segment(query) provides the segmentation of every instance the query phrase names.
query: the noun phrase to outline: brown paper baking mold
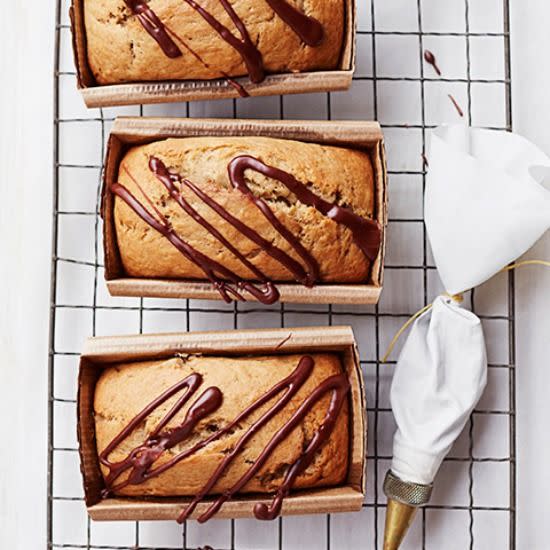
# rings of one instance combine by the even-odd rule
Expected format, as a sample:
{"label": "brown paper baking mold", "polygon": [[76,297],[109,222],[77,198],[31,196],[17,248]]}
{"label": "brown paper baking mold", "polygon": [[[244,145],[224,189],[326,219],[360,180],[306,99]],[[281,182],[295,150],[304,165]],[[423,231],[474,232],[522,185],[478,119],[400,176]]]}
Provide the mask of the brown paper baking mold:
{"label": "brown paper baking mold", "polygon": [[[265,355],[287,353],[337,352],[351,383],[350,457],[348,476],[345,484],[337,487],[295,491],[283,502],[282,515],[360,511],[364,500],[366,483],[365,472],[367,425],[364,387],[356,344],[351,327],[292,328],[290,329],[242,330],[223,332],[206,332],[90,338],[86,343],[80,360],[77,411],[78,417],[77,428],[85,497],[88,512],[93,520],[175,520],[189,498],[150,498],[142,500],[137,498],[102,498],[101,493],[104,486],[97,455],[93,409],[93,401],[96,382],[102,370],[113,363],[167,358],[179,353],[190,354],[235,356],[244,355]],[[267,497],[247,496],[225,503],[216,518],[252,518],[254,504],[260,501],[268,502]],[[207,499],[194,510],[193,519],[205,511],[212,499]]]}
{"label": "brown paper baking mold", "polygon": [[[383,287],[383,269],[385,250],[385,230],[387,222],[387,183],[385,153],[382,132],[379,123],[367,121],[304,121],[197,119],[122,117],[115,120],[108,143],[105,164],[102,212],[104,220],[105,276],[109,292],[114,296],[206,299],[221,300],[220,294],[209,281],[169,280],[128,277],[124,271],[118,250],[114,220],[114,198],[109,188],[116,180],[121,159],[129,147],[172,137],[215,136],[263,136],[342,146],[366,150],[369,154],[373,163],[376,192],[376,218],[383,232],[382,244],[377,258],[371,268],[370,280],[360,284],[320,284],[310,289],[296,283],[277,283],[281,302],[330,304],[374,304],[378,302]],[[246,294],[247,299],[253,301],[253,296]]]}
{"label": "brown paper baking mold", "polygon": [[[84,22],[84,0],[72,0],[70,14],[77,82],[87,107],[92,108],[98,107],[221,99],[240,97],[237,90],[225,80],[206,80],[143,82],[108,85],[100,85],[96,83],[88,63],[86,32]],[[246,77],[232,79],[245,87],[250,97],[345,90],[351,86],[355,65],[356,5],[355,0],[345,0],[346,24],[341,56],[338,69],[332,70],[268,75],[261,83],[254,84]]]}

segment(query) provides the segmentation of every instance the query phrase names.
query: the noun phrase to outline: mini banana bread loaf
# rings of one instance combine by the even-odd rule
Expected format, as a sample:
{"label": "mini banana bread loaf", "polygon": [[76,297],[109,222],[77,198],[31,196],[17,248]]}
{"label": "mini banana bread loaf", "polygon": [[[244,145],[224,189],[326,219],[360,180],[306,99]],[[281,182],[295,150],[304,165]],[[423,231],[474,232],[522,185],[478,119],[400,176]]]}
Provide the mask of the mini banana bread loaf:
{"label": "mini banana bread loaf", "polygon": [[[102,372],[95,389],[94,408],[97,448],[106,487],[104,495],[133,496],[191,496],[197,504],[207,495],[223,495],[211,511],[212,516],[225,501],[238,493],[277,493],[270,515],[277,516],[281,500],[293,489],[339,485],[347,478],[349,446],[349,382],[337,355],[325,353],[307,356],[291,355],[230,358],[226,357],[188,356],[154,361],[112,366]],[[192,503],[182,513],[182,520],[192,512]],[[266,519],[267,510],[257,510],[257,516]]]}
{"label": "mini banana bread loaf", "polygon": [[277,298],[276,282],[296,281],[308,286],[325,282],[349,283],[366,281],[380,246],[380,228],[374,219],[375,197],[373,169],[368,153],[337,147],[260,137],[201,137],[164,140],[133,148],[127,152],[120,164],[118,180],[109,190],[116,195],[114,216],[118,247],[124,271],[131,277],[201,279],[213,282],[225,298],[239,296],[244,289],[268,304]]}
{"label": "mini banana bread loaf", "polygon": [[337,68],[342,47],[345,16],[344,0],[203,0],[84,0],[84,16],[89,65],[98,83],[103,84],[142,81],[209,79],[240,76],[248,73],[253,81],[260,82],[266,73],[285,73]]}

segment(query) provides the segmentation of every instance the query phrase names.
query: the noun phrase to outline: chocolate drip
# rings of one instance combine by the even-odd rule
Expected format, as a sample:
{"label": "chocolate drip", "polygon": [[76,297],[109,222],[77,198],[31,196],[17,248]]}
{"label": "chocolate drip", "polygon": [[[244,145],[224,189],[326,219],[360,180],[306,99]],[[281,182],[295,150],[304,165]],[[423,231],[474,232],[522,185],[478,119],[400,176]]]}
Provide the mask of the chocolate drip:
{"label": "chocolate drip", "polygon": [[442,75],[441,71],[438,65],[434,54],[429,50],[425,50],[424,54],[424,58],[426,62],[432,66],[438,75],[438,77]]}
{"label": "chocolate drip", "polygon": [[[297,281],[301,282],[306,286],[313,286],[315,279],[313,275],[308,274],[298,262],[284,251],[267,240],[254,230],[229,213],[225,208],[209,197],[200,189],[188,180],[184,180],[185,184],[200,198],[229,223],[249,239],[261,247],[263,251],[278,261],[283,265],[293,274]],[[287,241],[292,247],[292,242],[287,239]],[[317,273],[316,262],[315,265],[315,273]],[[315,261],[311,258],[311,262]]]}
{"label": "chocolate drip", "polygon": [[[168,27],[166,27],[167,32],[192,55],[196,58],[199,63],[203,65],[207,70],[217,70],[212,68],[198,53],[194,50],[174,31]],[[219,74],[222,77],[238,92],[240,97],[245,98],[250,96],[244,87],[238,82],[231,78],[222,70],[218,70]]]}
{"label": "chocolate drip", "polygon": [[159,45],[167,57],[172,58],[176,58],[181,56],[182,52],[170,37],[165,26],[148,4],[143,0],[124,0],[129,9],[135,14],[144,28]]}
{"label": "chocolate drip", "polygon": [[[198,390],[202,382],[201,375],[193,373],[167,390],[141,411],[111,442],[99,456],[100,462],[109,469],[104,496],[130,485],[140,484],[151,478],[159,475],[179,462],[229,433],[256,411],[284,391],[283,395],[257,420],[246,431],[229,454],[225,457],[202,489],[180,515],[177,521],[181,522],[189,517],[198,503],[204,499],[251,438],[289,403],[312,373],[315,361],[309,356],[304,356],[290,375],[279,382],[224,427],[186,451],[181,452],[163,465],[153,468],[154,464],[164,452],[189,438],[199,422],[217,410],[224,398],[219,388],[209,387],[190,406],[183,421],[175,428],[165,427]],[[297,460],[289,468],[280,487],[277,491],[271,505],[257,504],[253,510],[258,519],[274,519],[280,512],[283,500],[290,492],[298,476],[304,472],[313,460],[316,453],[330,437],[350,387],[348,379],[344,374],[328,377],[304,400],[290,419],[273,436],[254,463],[232,488],[219,497],[199,519],[202,523],[211,518],[227,500],[231,498],[246,485],[263,466],[276,448],[301,423],[312,408],[325,395],[331,391],[331,400],[323,421]],[[166,401],[182,390],[185,390],[141,446],[134,448],[124,460],[112,464],[107,458],[149,415]],[[130,470],[126,480],[116,484],[117,480],[126,470]]]}
{"label": "chocolate drip", "polygon": [[250,97],[250,95],[244,86],[237,81],[231,78],[225,73],[223,73],[224,75],[225,80],[236,90],[241,98],[246,98]]}
{"label": "chocolate drip", "polygon": [[[155,157],[150,157],[149,168],[167,189],[172,199],[189,215],[223,245],[262,283],[262,288],[241,279],[237,274],[197,250],[181,238],[174,230],[169,221],[156,207],[130,172],[122,166],[150,205],[152,212],[124,187],[118,183],[111,186],[112,191],[129,205],[139,217],[164,236],[190,261],[200,268],[215,286],[226,301],[230,301],[229,293],[237,299],[244,299],[239,289],[247,290],[260,301],[266,304],[273,304],[279,297],[279,293],[272,281],[230,242],[210,223],[194,209],[182,195],[182,187],[186,187],[228,223],[286,268],[298,282],[310,287],[319,279],[319,269],[316,261],[300,242],[280,221],[264,200],[254,195],[246,183],[245,172],[249,168],[281,182],[303,203],[314,208],[327,217],[347,227],[352,233],[354,241],[370,261],[377,257],[381,239],[381,232],[377,222],[360,217],[347,208],[326,201],[311,191],[308,187],[286,172],[267,165],[251,156],[240,156],[233,159],[227,167],[231,184],[251,201],[262,213],[275,229],[305,263],[306,269],[287,253],[264,238],[256,231],[235,217],[193,183],[167,168],[161,160]],[[222,277],[235,284],[237,288],[232,288]]]}
{"label": "chocolate drip", "polygon": [[240,54],[247,68],[251,81],[255,83],[261,82],[265,77],[262,58],[261,54],[252,41],[245,25],[231,5],[228,0],[219,0],[222,5],[237,28],[242,39],[237,37],[226,27],[209,12],[198,4],[195,0],[184,0],[187,4],[198,12],[219,35],[224,40]]}
{"label": "chocolate drip", "polygon": [[322,42],[324,34],[323,28],[320,22],[314,18],[306,15],[284,0],[266,0],[270,6],[289,27],[309,46],[317,46]]}
{"label": "chocolate drip", "polygon": [[[364,218],[354,213],[351,209],[339,206],[335,203],[330,203],[314,193],[304,184],[287,172],[265,164],[256,158],[249,156],[239,156],[232,160],[229,165],[230,180],[233,184],[255,202],[265,216],[271,221],[273,215],[265,202],[255,197],[246,184],[244,175],[245,169],[252,169],[270,178],[278,180],[294,194],[300,202],[314,208],[325,216],[346,227],[352,232],[354,241],[368,259],[372,261],[377,257],[381,242],[381,235],[379,224],[375,221]],[[301,255],[307,264],[309,254],[293,236],[296,251]]]}

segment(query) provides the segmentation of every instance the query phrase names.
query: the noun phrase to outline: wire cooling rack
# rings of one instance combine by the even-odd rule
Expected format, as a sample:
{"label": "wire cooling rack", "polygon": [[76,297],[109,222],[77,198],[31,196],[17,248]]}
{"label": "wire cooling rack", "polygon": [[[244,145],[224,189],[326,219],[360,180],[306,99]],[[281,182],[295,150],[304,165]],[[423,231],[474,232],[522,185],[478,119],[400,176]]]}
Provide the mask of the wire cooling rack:
{"label": "wire cooling rack", "polygon": [[[67,0],[59,0],[56,15],[54,197],[49,383],[48,548],[89,549],[195,549],[205,545],[224,550],[298,549],[381,549],[385,506],[381,483],[390,461],[394,426],[388,394],[398,348],[386,365],[379,362],[395,330],[415,311],[430,301],[442,290],[431,256],[422,217],[422,197],[426,175],[423,160],[430,128],[439,122],[459,119],[448,93],[459,103],[469,124],[511,130],[509,27],[509,6],[506,0],[358,0],[357,71],[350,92],[96,110],[86,110],[77,92],[70,42]],[[79,472],[75,428],[78,353],[85,337],[93,335],[206,329],[351,324],[358,340],[367,393],[369,423],[368,494],[361,513],[286,518],[266,524],[249,520],[215,520],[205,525],[145,522],[94,523],[86,515]],[[109,297],[104,287],[99,198],[104,145],[112,122],[117,114],[291,118],[377,119],[385,130],[389,161],[390,213],[385,289],[378,307],[361,307],[234,304],[188,300],[126,299]],[[407,549],[515,549],[516,489],[514,272],[499,276],[466,297],[483,321],[488,345],[489,381],[484,397],[441,469],[431,504],[422,510],[403,547]],[[435,53],[443,74],[440,78],[422,59],[426,48]]]}

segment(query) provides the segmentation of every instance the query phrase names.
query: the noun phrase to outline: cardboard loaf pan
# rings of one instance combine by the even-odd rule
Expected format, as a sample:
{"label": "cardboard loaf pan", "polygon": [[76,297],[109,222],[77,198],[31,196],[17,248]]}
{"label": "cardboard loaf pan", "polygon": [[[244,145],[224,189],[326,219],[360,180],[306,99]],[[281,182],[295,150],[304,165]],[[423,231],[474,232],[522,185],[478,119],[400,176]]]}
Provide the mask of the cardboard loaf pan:
{"label": "cardboard loaf pan", "polygon": [[[129,147],[149,143],[171,137],[212,136],[263,136],[335,145],[365,150],[370,155],[374,169],[375,191],[375,216],[382,229],[382,244],[377,258],[372,264],[370,278],[363,283],[347,284],[319,284],[310,289],[295,283],[277,283],[281,302],[337,304],[373,304],[378,302],[383,284],[383,267],[385,248],[385,230],[387,219],[386,165],[382,130],[377,122],[361,121],[298,121],[150,118],[121,117],[115,121],[109,139],[105,164],[103,206],[104,228],[105,274],[109,292],[115,296],[208,299],[221,299],[219,292],[207,281],[148,279],[127,276],[123,268],[118,249],[114,218],[114,197],[110,190],[110,185],[116,181],[121,160]],[[247,299],[253,300],[253,296],[247,295]]]}
{"label": "cardboard loaf pan", "polygon": [[[219,99],[240,97],[237,90],[225,80],[204,80],[141,82],[107,85],[97,85],[88,62],[86,32],[84,20],[84,0],[72,0],[70,14],[74,54],[78,86],[88,108],[99,107]],[[355,43],[356,9],[355,0],[345,0],[345,24],[344,39],[338,69],[332,70],[267,75],[262,82],[254,84],[246,77],[232,79],[245,88],[250,96],[262,96],[344,90],[350,88],[355,68]]]}
{"label": "cardboard loaf pan", "polygon": [[[350,327],[311,328],[252,330],[92,338],[87,341],[80,362],[78,400],[78,438],[86,504],[90,516],[95,520],[175,520],[189,498],[103,498],[101,492],[104,486],[97,455],[93,409],[95,385],[102,370],[112,364],[173,357],[176,353],[226,356],[265,355],[292,353],[337,352],[351,383],[350,402],[350,439],[348,476],[344,484],[337,487],[294,491],[284,500],[282,515],[360,511],[364,500],[365,488],[366,432],[367,426],[364,390],[358,355],[353,333]],[[253,517],[254,503],[268,500],[266,496],[246,495],[224,504],[216,518],[236,518]],[[201,514],[212,501],[209,496],[194,512],[192,519]]]}

